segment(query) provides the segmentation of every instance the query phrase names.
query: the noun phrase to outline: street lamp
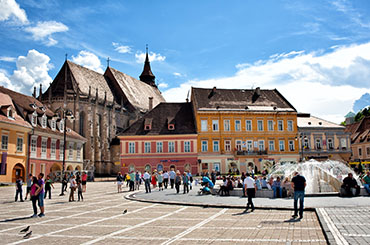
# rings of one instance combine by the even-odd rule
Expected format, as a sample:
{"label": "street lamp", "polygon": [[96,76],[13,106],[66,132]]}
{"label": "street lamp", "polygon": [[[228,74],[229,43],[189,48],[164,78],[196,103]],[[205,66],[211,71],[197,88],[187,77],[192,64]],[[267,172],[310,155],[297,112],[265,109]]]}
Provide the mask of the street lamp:
{"label": "street lamp", "polygon": [[[60,108],[58,108],[54,117],[53,117],[54,119],[61,118],[62,121],[63,119],[63,143],[64,141],[63,148],[63,157],[62,170],[61,181],[63,181],[63,179],[65,172],[65,160],[66,142],[66,131],[67,133],[66,126],[66,119],[68,119],[71,121],[75,120],[74,119],[74,116],[72,111],[68,109]],[[63,196],[64,194],[64,187],[62,183],[62,186],[60,196]]]}
{"label": "street lamp", "polygon": [[[304,144],[304,140],[308,139],[307,138],[307,136],[302,133],[299,133],[299,140],[301,144],[301,151],[300,162],[304,161],[303,160],[303,156]],[[296,137],[296,140],[298,140],[298,137]]]}

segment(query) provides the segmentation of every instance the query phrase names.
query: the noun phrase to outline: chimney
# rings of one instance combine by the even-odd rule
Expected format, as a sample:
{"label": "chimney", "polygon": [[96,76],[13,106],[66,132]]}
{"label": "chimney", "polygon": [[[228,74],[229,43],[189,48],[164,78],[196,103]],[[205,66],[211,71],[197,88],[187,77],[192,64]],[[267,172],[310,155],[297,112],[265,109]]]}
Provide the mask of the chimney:
{"label": "chimney", "polygon": [[153,106],[153,97],[149,97],[149,111],[152,110]]}
{"label": "chimney", "polygon": [[51,105],[51,99],[52,93],[51,88],[52,90],[51,85],[51,83],[49,83],[49,87],[48,96],[49,105]]}
{"label": "chimney", "polygon": [[256,87],[255,92],[256,95],[259,96],[261,95],[260,88],[261,87]]}
{"label": "chimney", "polygon": [[209,99],[215,95],[216,93],[216,87],[213,87],[213,88],[209,95],[208,96]]}
{"label": "chimney", "polygon": [[40,82],[39,95],[39,100],[41,100],[42,94],[42,85]]}
{"label": "chimney", "polygon": [[254,93],[252,97],[252,103],[256,102],[258,98],[259,98],[261,94],[260,87],[257,87],[254,92]]}

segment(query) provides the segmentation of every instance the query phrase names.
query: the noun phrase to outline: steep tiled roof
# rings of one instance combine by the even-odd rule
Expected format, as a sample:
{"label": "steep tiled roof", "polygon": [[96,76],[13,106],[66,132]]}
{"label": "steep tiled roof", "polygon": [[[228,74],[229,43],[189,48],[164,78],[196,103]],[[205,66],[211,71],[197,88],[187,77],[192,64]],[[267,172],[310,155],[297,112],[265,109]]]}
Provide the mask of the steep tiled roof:
{"label": "steep tiled roof", "polygon": [[113,68],[109,67],[108,66],[107,71],[109,69],[125,96],[132,106],[145,111],[149,109],[149,97],[153,97],[153,107],[160,103],[165,101],[163,97],[158,89],[121,72]]}
{"label": "steep tiled roof", "polygon": [[[13,115],[13,118],[9,118],[8,115],[3,112],[3,110],[0,110],[0,122],[4,122],[10,124],[21,126],[28,128],[32,128],[30,124],[19,115],[15,112]],[[0,108],[2,108],[4,106],[8,107],[9,106],[15,107],[10,96],[4,93],[0,92]]]}
{"label": "steep tiled roof", "polygon": [[238,110],[261,111],[296,111],[294,107],[275,89],[274,90],[258,89],[260,88],[252,89],[224,89],[212,88],[214,89],[196,88],[192,87],[192,98],[197,110]]}
{"label": "steep tiled roof", "polygon": [[359,122],[353,123],[346,126],[346,131],[351,132],[351,142],[354,143],[370,142],[370,117],[365,117]]}
{"label": "steep tiled roof", "polygon": [[345,129],[345,127],[331,122],[325,120],[314,116],[305,117],[301,117],[298,115],[297,119],[297,123],[299,128],[330,128]]}
{"label": "steep tiled roof", "polygon": [[[192,109],[191,103],[161,103],[149,112],[142,118],[133,123],[131,126],[119,135],[125,136],[130,135],[167,135],[190,134],[196,134],[195,122]],[[173,118],[171,121],[175,126],[174,130],[168,130],[168,118]],[[151,130],[144,130],[145,120],[147,123],[151,122]]]}

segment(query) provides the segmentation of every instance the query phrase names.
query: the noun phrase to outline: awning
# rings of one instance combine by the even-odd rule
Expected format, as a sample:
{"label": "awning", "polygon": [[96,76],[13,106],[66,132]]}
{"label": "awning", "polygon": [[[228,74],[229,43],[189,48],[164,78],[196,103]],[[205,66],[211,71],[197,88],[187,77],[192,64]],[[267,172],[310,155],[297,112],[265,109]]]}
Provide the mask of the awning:
{"label": "awning", "polygon": [[[360,162],[349,162],[350,165],[356,165],[360,164]],[[362,161],[361,164],[370,164],[370,161]]]}

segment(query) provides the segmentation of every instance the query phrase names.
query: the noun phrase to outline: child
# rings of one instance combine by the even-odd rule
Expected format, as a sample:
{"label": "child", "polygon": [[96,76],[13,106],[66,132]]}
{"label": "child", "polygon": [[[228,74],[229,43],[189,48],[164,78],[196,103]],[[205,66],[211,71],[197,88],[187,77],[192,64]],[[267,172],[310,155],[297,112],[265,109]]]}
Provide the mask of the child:
{"label": "child", "polygon": [[80,201],[80,196],[82,201],[83,201],[83,194],[82,196],[83,189],[81,180],[79,180],[77,181],[78,195],[78,201]]}

